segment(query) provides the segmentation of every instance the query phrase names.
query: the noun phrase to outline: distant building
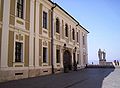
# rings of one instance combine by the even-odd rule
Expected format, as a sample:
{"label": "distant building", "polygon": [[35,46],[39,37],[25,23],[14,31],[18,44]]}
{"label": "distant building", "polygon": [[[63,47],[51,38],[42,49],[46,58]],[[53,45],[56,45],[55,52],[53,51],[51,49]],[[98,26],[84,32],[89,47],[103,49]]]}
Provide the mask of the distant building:
{"label": "distant building", "polygon": [[66,68],[69,70],[73,70],[73,65],[75,62],[78,64],[78,68],[84,68],[85,66],[88,62],[87,39],[87,34],[89,33],[85,28],[80,25],[78,21],[77,21],[62,8],[57,4],[49,0],[0,0],[0,81],[12,80],[17,79],[31,77],[61,72]]}

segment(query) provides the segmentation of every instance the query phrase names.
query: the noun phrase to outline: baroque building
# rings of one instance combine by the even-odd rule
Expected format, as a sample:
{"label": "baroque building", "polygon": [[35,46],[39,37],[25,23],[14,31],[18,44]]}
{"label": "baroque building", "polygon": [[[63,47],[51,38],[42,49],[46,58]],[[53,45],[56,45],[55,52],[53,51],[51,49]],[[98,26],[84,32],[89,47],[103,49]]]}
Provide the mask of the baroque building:
{"label": "baroque building", "polygon": [[58,73],[63,71],[66,69],[68,70],[66,71],[73,70],[74,63],[77,63],[77,68],[80,69],[85,67],[88,62],[87,40],[87,34],[89,33],[85,28],[81,26],[79,22],[75,19],[62,8],[57,4],[49,0],[0,0],[0,81],[4,81],[18,79],[32,77],[49,74],[54,73]]}

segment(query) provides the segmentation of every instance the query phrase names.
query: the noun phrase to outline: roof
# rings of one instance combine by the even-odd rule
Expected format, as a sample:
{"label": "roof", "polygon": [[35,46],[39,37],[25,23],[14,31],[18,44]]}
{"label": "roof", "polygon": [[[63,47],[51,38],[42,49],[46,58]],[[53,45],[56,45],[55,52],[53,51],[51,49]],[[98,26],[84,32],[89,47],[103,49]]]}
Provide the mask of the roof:
{"label": "roof", "polygon": [[85,31],[89,33],[90,32],[81,25],[80,24],[77,20],[66,11],[56,3],[55,3],[50,0],[48,0],[48,1],[59,8],[63,11],[70,17],[77,23],[79,23],[75,25],[78,25],[84,29]]}

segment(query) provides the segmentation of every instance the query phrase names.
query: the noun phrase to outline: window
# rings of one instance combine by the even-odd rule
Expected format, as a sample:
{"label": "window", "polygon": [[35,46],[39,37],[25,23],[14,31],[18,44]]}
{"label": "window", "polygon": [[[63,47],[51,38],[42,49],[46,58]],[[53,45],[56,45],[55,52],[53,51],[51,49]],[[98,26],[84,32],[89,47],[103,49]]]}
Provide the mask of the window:
{"label": "window", "polygon": [[23,43],[19,42],[16,42],[15,45],[15,62],[22,62],[23,58]]}
{"label": "window", "polygon": [[75,40],[75,32],[73,28],[72,31],[72,39]]}
{"label": "window", "polygon": [[22,0],[17,0],[17,17],[19,17],[23,19],[23,14],[24,10],[23,12],[24,5],[24,1]]}
{"label": "window", "polygon": [[77,43],[79,40],[79,35],[77,31]]}
{"label": "window", "polygon": [[60,50],[56,49],[56,63],[60,63]]}
{"label": "window", "polygon": [[43,63],[47,63],[47,48],[45,47],[43,47]]}
{"label": "window", "polygon": [[43,13],[43,28],[47,29],[47,14],[44,10]]}
{"label": "window", "polygon": [[77,54],[77,64],[79,64],[79,59],[80,61],[79,57],[79,54]]}
{"label": "window", "polygon": [[69,25],[65,24],[65,36],[68,37],[68,26]]}
{"label": "window", "polygon": [[83,34],[83,45],[85,45],[85,36]]}
{"label": "window", "polygon": [[60,23],[58,18],[56,18],[56,32],[59,33],[59,31]]}

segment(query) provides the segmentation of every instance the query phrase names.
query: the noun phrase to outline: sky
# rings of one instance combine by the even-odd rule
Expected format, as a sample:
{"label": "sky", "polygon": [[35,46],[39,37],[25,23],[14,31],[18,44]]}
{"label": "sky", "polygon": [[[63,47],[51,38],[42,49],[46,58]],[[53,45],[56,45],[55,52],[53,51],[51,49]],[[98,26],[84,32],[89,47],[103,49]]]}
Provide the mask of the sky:
{"label": "sky", "polygon": [[51,0],[54,2],[58,4],[71,15],[84,27],[90,32],[88,35],[88,57],[89,63],[95,62],[95,63],[99,60],[98,57],[97,53],[99,48],[103,50],[105,49],[106,55],[106,60],[109,61],[119,60],[120,62],[120,0]]}

